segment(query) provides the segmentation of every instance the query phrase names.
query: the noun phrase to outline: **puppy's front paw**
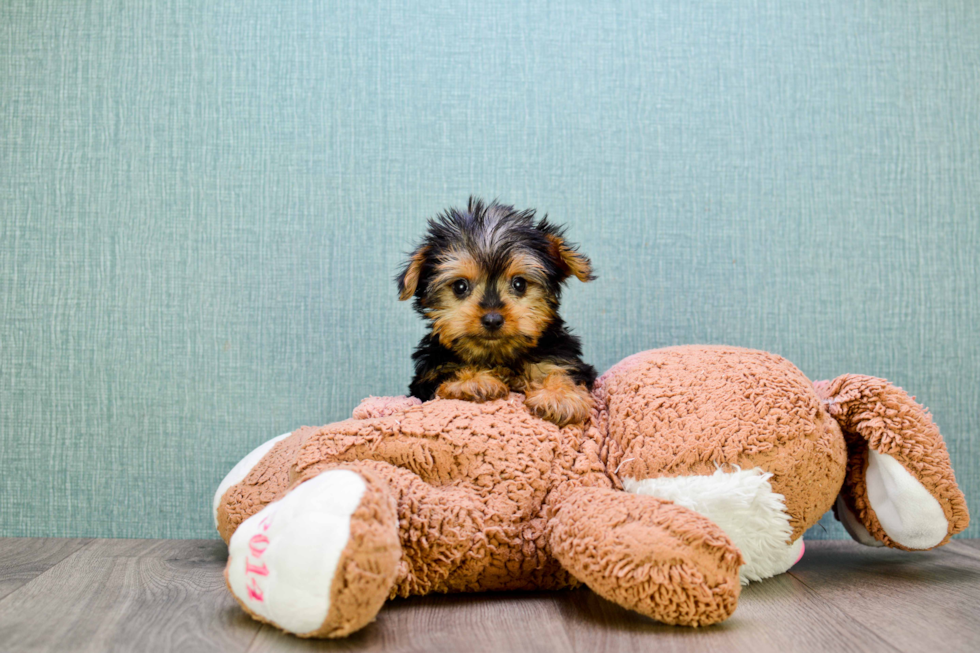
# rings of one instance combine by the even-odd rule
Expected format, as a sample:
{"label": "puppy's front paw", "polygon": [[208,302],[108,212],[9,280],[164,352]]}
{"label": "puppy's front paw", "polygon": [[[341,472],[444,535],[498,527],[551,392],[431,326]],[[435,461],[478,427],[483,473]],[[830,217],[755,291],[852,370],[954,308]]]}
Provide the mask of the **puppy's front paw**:
{"label": "puppy's front paw", "polygon": [[501,398],[508,396],[510,390],[506,384],[489,372],[482,370],[478,371],[465,371],[459,374],[454,380],[445,382],[439,386],[436,392],[437,397],[447,399],[459,399],[481,403]]}
{"label": "puppy's front paw", "polygon": [[525,405],[536,415],[561,427],[571,424],[584,422],[589,416],[593,405],[592,394],[583,386],[566,382],[552,381],[550,376],[540,387],[527,390],[525,401]]}

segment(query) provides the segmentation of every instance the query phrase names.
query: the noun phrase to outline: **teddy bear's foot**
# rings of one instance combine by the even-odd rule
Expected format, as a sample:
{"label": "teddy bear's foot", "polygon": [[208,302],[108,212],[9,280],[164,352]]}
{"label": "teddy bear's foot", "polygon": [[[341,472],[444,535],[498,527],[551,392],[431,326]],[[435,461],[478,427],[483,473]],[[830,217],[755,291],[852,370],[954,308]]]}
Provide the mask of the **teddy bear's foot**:
{"label": "teddy bear's foot", "polygon": [[225,576],[230,590],[244,609],[256,618],[303,637],[337,637],[346,635],[362,627],[373,619],[392,590],[401,553],[394,502],[383,484],[371,475],[346,469],[330,469],[293,488],[282,498],[273,502],[243,522],[231,537]]}
{"label": "teddy bear's foot", "polygon": [[603,488],[579,488],[563,499],[549,539],[553,554],[568,571],[598,594],[627,608],[668,624],[695,626],[709,625],[728,618],[736,608],[740,590],[739,567],[742,563],[740,552],[720,528],[710,520],[686,508],[658,498],[626,493]]}
{"label": "teddy bear's foot", "polygon": [[832,380],[815,383],[814,387],[830,414],[839,424],[847,440],[848,460],[844,484],[837,501],[835,513],[855,540],[870,546],[882,545],[909,550],[929,549],[943,544],[969,524],[969,518],[964,496],[957,486],[943,439],[928,412],[903,390],[880,378],[849,374]]}
{"label": "teddy bear's foot", "polygon": [[744,470],[736,468],[730,471],[719,469],[711,475],[672,476],[642,479],[622,478],[624,489],[628,492],[667,500],[705,516],[721,528],[740,550],[744,563],[739,572],[742,584],[765,579],[786,572],[801,559],[803,548],[802,536],[790,542],[793,530],[783,496],[774,491],[769,481],[773,475],[758,468]]}
{"label": "teddy bear's foot", "polygon": [[[939,502],[896,458],[869,448],[862,453],[867,460],[863,481],[864,488],[865,518],[861,519],[850,507],[844,493],[838,496],[834,513],[854,540],[867,546],[884,546],[885,542],[874,537],[865,525],[864,520],[871,521],[872,511],[879,527],[879,533],[884,533],[891,542],[912,550],[923,550],[938,546],[946,539],[950,526]],[[856,500],[852,489],[851,501]]]}

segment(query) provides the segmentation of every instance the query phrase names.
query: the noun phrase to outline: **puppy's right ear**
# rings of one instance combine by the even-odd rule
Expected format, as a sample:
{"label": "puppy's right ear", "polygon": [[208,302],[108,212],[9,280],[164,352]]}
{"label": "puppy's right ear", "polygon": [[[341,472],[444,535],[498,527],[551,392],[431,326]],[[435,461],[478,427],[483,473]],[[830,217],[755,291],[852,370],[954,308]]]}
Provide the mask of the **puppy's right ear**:
{"label": "puppy's right ear", "polygon": [[415,294],[428,251],[428,246],[421,246],[411,255],[403,270],[399,274],[396,278],[399,291],[399,300],[404,301],[409,299]]}

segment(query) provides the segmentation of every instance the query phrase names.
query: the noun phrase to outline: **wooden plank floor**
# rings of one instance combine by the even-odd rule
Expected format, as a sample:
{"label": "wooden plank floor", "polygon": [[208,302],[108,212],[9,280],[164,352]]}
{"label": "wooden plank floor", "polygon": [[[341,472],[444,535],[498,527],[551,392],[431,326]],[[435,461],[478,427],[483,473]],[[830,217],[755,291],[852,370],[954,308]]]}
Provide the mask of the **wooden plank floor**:
{"label": "wooden plank floor", "polygon": [[320,642],[296,639],[253,621],[242,613],[226,589],[222,577],[226,548],[214,540],[81,540],[0,538],[0,649],[4,651],[229,651],[255,653],[277,651],[579,651],[591,653],[638,651],[893,651],[941,653],[980,650],[980,540],[957,540],[940,550],[917,553],[865,548],[851,542],[809,542],[804,560],[789,573],[745,588],[736,615],[722,624],[699,630],[665,626],[619,608],[587,591],[434,596],[389,602],[372,625],[344,640]]}

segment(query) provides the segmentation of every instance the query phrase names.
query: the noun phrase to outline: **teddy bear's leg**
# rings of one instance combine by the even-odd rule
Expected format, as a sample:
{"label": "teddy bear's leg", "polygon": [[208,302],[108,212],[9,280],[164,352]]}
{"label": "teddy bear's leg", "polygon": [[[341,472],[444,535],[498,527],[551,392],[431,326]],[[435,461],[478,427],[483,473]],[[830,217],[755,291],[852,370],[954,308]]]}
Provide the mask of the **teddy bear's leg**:
{"label": "teddy bear's leg", "polygon": [[380,461],[355,461],[306,470],[287,493],[244,521],[231,536],[226,574],[230,588],[244,609],[255,617],[304,637],[340,637],[360,628],[373,619],[386,598],[439,591],[477,590],[488,566],[487,536],[484,530],[483,505],[475,494],[455,487],[434,488],[410,471]]}
{"label": "teddy bear's leg", "polygon": [[668,624],[699,626],[719,622],[730,616],[736,607],[740,591],[739,570],[742,560],[739,551],[721,529],[706,517],[665,500],[602,488],[577,488],[564,497],[554,519],[549,540],[553,554],[566,569],[600,595],[625,607]]}
{"label": "teddy bear's leg", "polygon": [[905,392],[883,379],[859,375],[844,375],[831,381],[818,382],[814,386],[829,412],[839,424],[847,440],[848,460],[846,477],[834,511],[855,540],[873,546],[881,544],[907,550],[929,549],[945,543],[952,535],[966,528],[969,519],[964,496],[957,486],[943,440],[929,413]]}
{"label": "teddy bear's leg", "polygon": [[765,579],[786,572],[802,558],[804,546],[802,534],[795,540],[791,540],[793,529],[784,496],[774,491],[770,482],[773,474],[756,467],[751,469],[717,470],[710,475],[667,476],[642,479],[622,478],[624,489],[628,492],[655,497],[676,503],[706,517],[722,529],[738,548],[744,560],[739,572],[742,584]]}
{"label": "teddy bear's leg", "polygon": [[377,459],[343,463],[343,467],[364,472],[384,481],[393,500],[399,527],[399,538],[402,552],[396,580],[390,595],[404,597],[435,592],[478,590],[485,584],[490,558],[485,527],[485,505],[475,493],[463,488],[452,486],[436,487],[424,481],[414,472]]}
{"label": "teddy bear's leg", "polygon": [[243,522],[231,537],[225,575],[230,590],[244,609],[256,618],[303,637],[340,637],[359,629],[373,619],[393,588],[401,555],[394,501],[384,481],[365,471],[334,467],[294,487],[280,499],[272,502]]}

